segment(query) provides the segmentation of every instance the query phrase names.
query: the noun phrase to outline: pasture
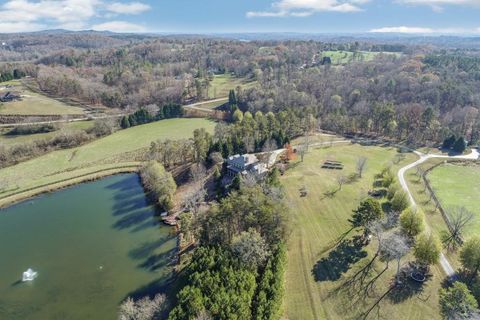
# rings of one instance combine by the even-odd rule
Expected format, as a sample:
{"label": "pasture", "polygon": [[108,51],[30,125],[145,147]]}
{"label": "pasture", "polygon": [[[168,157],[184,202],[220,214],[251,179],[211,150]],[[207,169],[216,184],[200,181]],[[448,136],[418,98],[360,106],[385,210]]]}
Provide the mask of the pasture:
{"label": "pasture", "polygon": [[399,56],[399,53],[384,52],[377,52],[359,51],[355,52],[349,51],[322,51],[320,58],[320,62],[323,57],[330,57],[333,65],[341,65],[351,63],[357,61],[371,61],[380,54],[391,55]]}
{"label": "pasture", "polygon": [[255,81],[248,81],[243,78],[238,78],[233,76],[229,74],[223,74],[221,75],[215,75],[213,79],[210,83],[209,94],[208,93],[209,99],[214,99],[218,98],[227,97],[230,90],[235,89],[239,86],[245,89],[251,87],[255,85]]}
{"label": "pasture", "polygon": [[119,131],[111,135],[76,148],[54,151],[39,157],[0,170],[3,187],[0,191],[0,199],[26,190],[71,179],[79,176],[124,166],[130,166],[139,164],[136,160],[136,155],[148,148],[151,142],[157,140],[190,138],[195,128],[204,128],[210,132],[214,129],[215,123],[204,119],[182,119],[164,120]]}
{"label": "pasture", "polygon": [[450,208],[457,207],[464,207],[475,214],[475,218],[465,231],[465,236],[474,235],[478,235],[480,231],[480,209],[479,205],[480,183],[480,166],[476,165],[463,165],[452,163],[447,163],[439,166],[434,169],[428,174],[428,178],[432,187],[435,191],[436,196],[438,197],[443,208],[448,212]]}
{"label": "pasture", "polygon": [[[392,267],[378,279],[373,296],[354,304],[359,297],[358,293],[348,292],[342,285],[346,279],[367,262],[375,249],[375,242],[365,247],[357,246],[351,241],[356,232],[349,233],[345,242],[338,242],[344,233],[349,230],[352,212],[373,188],[375,177],[385,166],[392,166],[392,172],[417,159],[413,154],[405,154],[399,161],[394,161],[398,154],[395,148],[372,146],[362,146],[354,144],[333,146],[329,148],[312,148],[306,155],[303,163],[295,163],[282,178],[282,183],[286,189],[288,201],[291,207],[291,232],[288,251],[288,264],[286,274],[286,290],[284,306],[285,317],[291,320],[326,319],[358,319],[362,313],[370,307],[382,293],[386,291],[395,271]],[[432,266],[433,277],[418,290],[412,290],[388,296],[381,303],[379,308],[374,310],[368,319],[387,318],[391,320],[402,319],[439,319],[438,292],[443,275],[439,267]],[[359,157],[367,157],[367,167],[362,178],[351,181],[338,190],[337,179],[339,175],[348,176],[356,172],[356,162]],[[330,170],[320,168],[326,160],[342,162],[344,170]],[[383,262],[375,266],[375,274],[383,269]],[[304,187],[308,194],[302,197],[300,192]],[[403,257],[402,263],[409,261],[412,257]],[[332,190],[337,190],[332,197]]]}
{"label": "pasture", "polygon": [[[7,133],[13,129],[11,128],[0,129],[0,144],[7,146],[15,145],[16,144],[32,142],[36,140],[47,139],[52,137],[59,132],[58,130],[53,132],[35,134],[25,135],[10,135]],[[85,130],[93,126],[93,121],[77,121],[76,122],[64,123],[57,123],[59,130]]]}
{"label": "pasture", "polygon": [[82,108],[71,106],[43,95],[34,92],[25,87],[18,79],[13,81],[5,82],[0,84],[0,95],[2,96],[9,92],[13,92],[21,96],[21,100],[19,101],[0,103],[0,115],[4,114],[5,115],[83,115],[84,111]]}

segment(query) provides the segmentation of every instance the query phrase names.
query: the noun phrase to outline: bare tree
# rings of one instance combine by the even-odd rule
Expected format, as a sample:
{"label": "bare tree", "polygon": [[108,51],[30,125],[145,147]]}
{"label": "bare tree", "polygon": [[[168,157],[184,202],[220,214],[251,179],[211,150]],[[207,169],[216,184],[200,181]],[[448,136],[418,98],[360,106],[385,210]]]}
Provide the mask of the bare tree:
{"label": "bare tree", "polygon": [[164,295],[158,294],[151,300],[148,296],[137,301],[135,301],[130,297],[121,304],[119,308],[118,319],[121,320],[150,320],[157,319],[160,315],[162,311],[166,308],[166,299]]}
{"label": "bare tree", "polygon": [[272,139],[268,139],[264,144],[262,148],[262,151],[265,152],[269,152],[273,151],[277,149],[277,145],[276,141]]}
{"label": "bare tree", "polygon": [[201,183],[206,176],[207,172],[205,166],[202,164],[203,163],[193,164],[190,170],[190,174],[191,180],[195,183]]}
{"label": "bare tree", "polygon": [[199,188],[201,189],[196,189],[189,192],[187,194],[184,199],[184,205],[185,209],[191,212],[195,215],[198,213],[198,207],[199,209],[201,203],[204,201],[207,194],[206,190],[203,188]]}
{"label": "bare tree", "polygon": [[398,232],[391,232],[386,235],[382,244],[381,250],[382,260],[387,261],[393,260],[397,260],[397,264],[396,279],[398,282],[399,278],[400,266],[401,258],[410,251],[410,247],[408,244],[408,240],[405,236]]}
{"label": "bare tree", "polygon": [[306,147],[303,145],[302,145],[297,148],[299,149],[297,149],[300,156],[301,162],[305,161],[304,160],[304,157],[307,151]]}
{"label": "bare tree", "polygon": [[359,157],[357,160],[356,167],[359,178],[362,178],[363,173],[366,167],[367,162],[367,158],[365,157]]}
{"label": "bare tree", "polygon": [[462,239],[462,235],[466,227],[470,225],[472,221],[475,216],[475,214],[464,207],[453,207],[448,209],[449,223],[449,233],[442,238],[443,242],[445,246],[451,250],[455,250],[457,248],[462,245],[463,241]]}
{"label": "bare tree", "polygon": [[348,178],[343,175],[340,175],[337,177],[338,191],[341,191],[344,184],[346,184],[348,182]]}

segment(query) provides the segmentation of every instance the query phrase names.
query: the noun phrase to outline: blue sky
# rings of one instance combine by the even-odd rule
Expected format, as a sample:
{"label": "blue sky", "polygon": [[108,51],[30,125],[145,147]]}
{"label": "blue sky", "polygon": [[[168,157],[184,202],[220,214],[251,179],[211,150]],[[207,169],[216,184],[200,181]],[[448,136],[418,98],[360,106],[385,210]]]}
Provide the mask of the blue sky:
{"label": "blue sky", "polygon": [[416,34],[480,34],[480,0],[150,0],[126,1],[104,0],[0,0],[1,15],[0,20],[0,32],[14,32],[33,31],[57,28],[76,30],[94,29],[121,32],[215,33],[244,32],[290,32],[335,33],[396,32]]}

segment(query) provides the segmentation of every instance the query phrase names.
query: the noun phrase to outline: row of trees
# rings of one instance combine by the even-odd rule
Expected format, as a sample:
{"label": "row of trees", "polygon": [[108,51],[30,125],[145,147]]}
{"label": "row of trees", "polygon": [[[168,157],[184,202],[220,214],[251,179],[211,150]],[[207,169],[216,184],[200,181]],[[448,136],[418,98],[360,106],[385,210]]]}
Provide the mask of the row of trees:
{"label": "row of trees", "polygon": [[178,104],[169,103],[159,107],[156,105],[149,105],[136,111],[132,114],[122,117],[120,122],[120,126],[124,129],[138,125],[144,124],[165,119],[176,118],[184,116],[184,110],[182,106]]}

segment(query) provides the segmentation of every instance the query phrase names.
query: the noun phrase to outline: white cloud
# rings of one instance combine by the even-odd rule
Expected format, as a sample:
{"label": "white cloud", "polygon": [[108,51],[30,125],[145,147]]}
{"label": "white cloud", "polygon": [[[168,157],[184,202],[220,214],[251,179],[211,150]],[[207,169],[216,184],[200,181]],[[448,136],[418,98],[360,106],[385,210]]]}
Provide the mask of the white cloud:
{"label": "white cloud", "polygon": [[407,33],[411,34],[416,33],[432,33],[435,31],[434,30],[430,28],[412,27],[402,26],[398,26],[400,27],[386,27],[375,29],[370,30],[370,32],[375,33]]}
{"label": "white cloud", "polygon": [[443,12],[444,6],[448,5],[467,6],[475,6],[480,7],[480,0],[397,0],[395,1],[402,4],[413,5],[423,5],[430,6],[434,12]]}
{"label": "white cloud", "polygon": [[416,34],[473,34],[480,33],[480,28],[475,29],[453,28],[437,28],[415,27],[400,26],[396,27],[386,27],[373,29],[368,32],[377,33],[395,33]]}
{"label": "white cloud", "polygon": [[[10,0],[0,6],[0,11],[2,15],[0,19],[0,24],[2,32],[11,32],[32,31],[55,28],[60,28],[74,30],[88,29],[94,19],[103,19],[108,18],[114,15],[139,14],[149,10],[151,6],[138,2],[130,2],[126,3],[114,2],[110,2],[106,0]],[[103,22],[103,24],[119,27],[118,21]],[[138,25],[130,24],[133,30],[139,30]],[[123,27],[127,26],[126,22],[123,22]],[[102,25],[99,21],[96,25]]]}
{"label": "white cloud", "polygon": [[45,29],[45,25],[27,22],[0,22],[0,29],[2,33],[11,33],[30,32]]}
{"label": "white cloud", "polygon": [[359,5],[365,4],[371,0],[280,0],[271,4],[271,10],[265,11],[251,11],[246,13],[246,17],[284,17],[289,16],[302,17],[309,16],[317,12],[352,12],[363,11]]}
{"label": "white cloud", "polygon": [[147,11],[151,9],[152,8],[148,5],[143,3],[138,2],[124,3],[115,2],[115,3],[108,4],[106,7],[108,11],[118,14],[139,14]]}
{"label": "white cloud", "polygon": [[92,30],[101,31],[109,31],[121,33],[132,33],[145,32],[146,28],[144,26],[124,21],[110,21],[105,23],[97,24],[92,26]]}

